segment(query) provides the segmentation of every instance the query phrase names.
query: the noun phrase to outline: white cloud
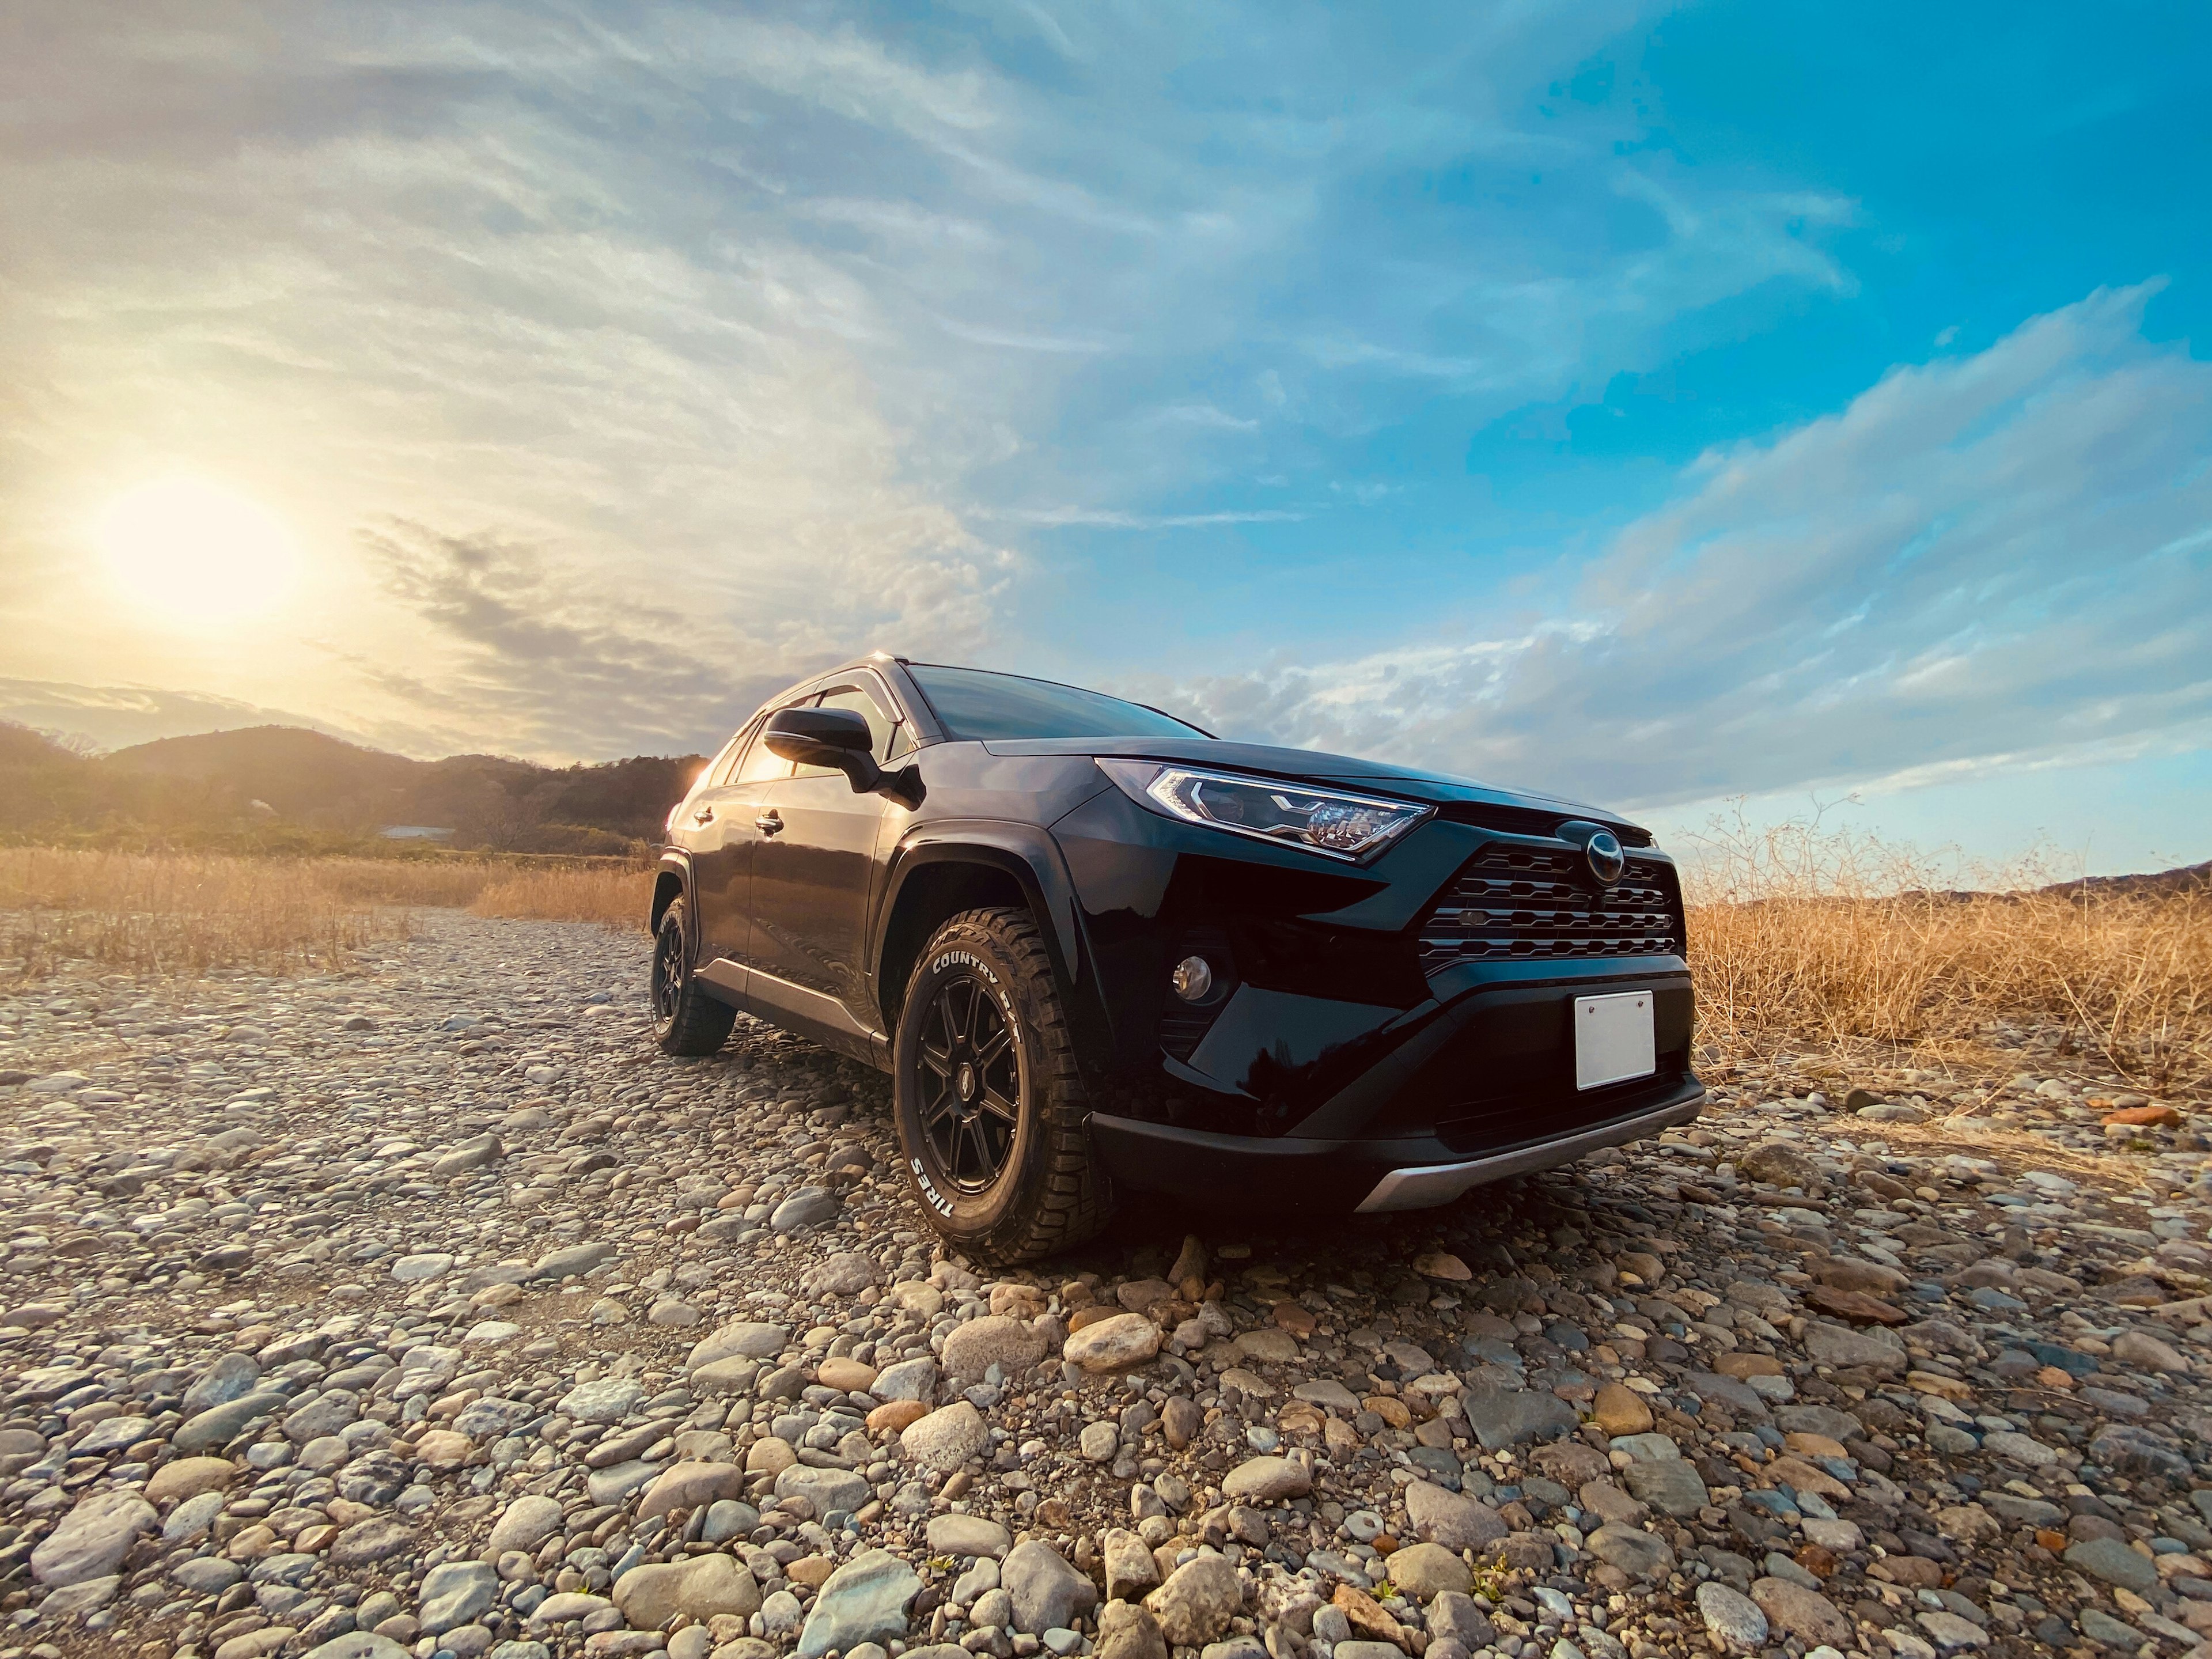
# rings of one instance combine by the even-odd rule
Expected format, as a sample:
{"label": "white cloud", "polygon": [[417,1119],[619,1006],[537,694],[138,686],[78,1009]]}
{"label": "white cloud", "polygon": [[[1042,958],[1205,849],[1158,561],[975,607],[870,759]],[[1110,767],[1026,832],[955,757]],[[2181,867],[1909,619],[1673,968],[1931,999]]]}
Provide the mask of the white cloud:
{"label": "white cloud", "polygon": [[1391,758],[1625,805],[1664,805],[1736,793],[1824,787],[2113,753],[2212,718],[2212,365],[2140,337],[2145,287],[2100,293],[2026,325],[1979,355],[1894,369],[1841,411],[1771,441],[1714,451],[1686,471],[1680,498],[1626,526],[1583,574],[1572,612],[1484,640],[1429,641],[1350,660],[1188,683],[1176,699],[1218,731]]}

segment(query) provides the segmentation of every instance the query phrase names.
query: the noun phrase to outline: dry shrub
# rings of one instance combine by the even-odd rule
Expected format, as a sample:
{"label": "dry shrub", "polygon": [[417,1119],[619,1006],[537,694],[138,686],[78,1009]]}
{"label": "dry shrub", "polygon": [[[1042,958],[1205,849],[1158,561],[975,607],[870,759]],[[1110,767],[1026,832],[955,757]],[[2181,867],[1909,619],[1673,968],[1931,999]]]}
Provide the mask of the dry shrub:
{"label": "dry shrub", "polygon": [[529,869],[501,875],[482,888],[467,906],[477,915],[596,923],[618,928],[643,929],[647,918],[653,880],[652,867],[568,866]]}
{"label": "dry shrub", "polygon": [[377,939],[406,937],[408,908],[428,906],[471,908],[480,914],[641,927],[649,898],[649,874],[627,860],[502,858],[291,859],[0,848],[0,972],[42,976],[67,959],[90,960],[123,971],[184,977],[232,967],[276,972],[341,966],[352,951]]}
{"label": "dry shrub", "polygon": [[2163,893],[2124,892],[2079,884],[2055,888],[2035,862],[2000,872],[1948,868],[1910,850],[1805,822],[1753,830],[1738,817],[1693,839],[1683,863],[1701,1033],[1728,1053],[1747,1057],[1805,1044],[1848,1048],[1866,1042],[1974,1052],[2007,1025],[2062,1027],[2066,1045],[2099,1051],[2124,1076],[2159,1088],[2212,1079],[2212,898],[2202,886]]}

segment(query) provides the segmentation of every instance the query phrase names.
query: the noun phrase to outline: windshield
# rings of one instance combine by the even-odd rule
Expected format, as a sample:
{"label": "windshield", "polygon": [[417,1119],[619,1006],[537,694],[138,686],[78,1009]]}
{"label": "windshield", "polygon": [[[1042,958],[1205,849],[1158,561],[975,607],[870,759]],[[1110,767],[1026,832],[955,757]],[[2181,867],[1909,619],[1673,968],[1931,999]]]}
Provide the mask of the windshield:
{"label": "windshield", "polygon": [[911,664],[907,668],[952,737],[974,740],[1149,736],[1208,737],[1209,733],[1153,709],[1074,687],[988,671]]}

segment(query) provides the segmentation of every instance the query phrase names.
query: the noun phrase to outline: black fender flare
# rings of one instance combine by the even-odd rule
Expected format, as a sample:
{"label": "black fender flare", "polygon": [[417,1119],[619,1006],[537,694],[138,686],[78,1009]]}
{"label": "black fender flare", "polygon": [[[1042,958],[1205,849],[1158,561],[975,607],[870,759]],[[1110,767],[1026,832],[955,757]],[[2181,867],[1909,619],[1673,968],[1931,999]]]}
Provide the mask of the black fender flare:
{"label": "black fender flare", "polygon": [[1060,848],[1046,829],[1014,821],[946,819],[917,826],[901,840],[888,862],[883,901],[874,919],[869,946],[870,975],[879,1011],[886,1014],[890,988],[884,982],[884,953],[891,924],[907,883],[917,871],[935,865],[950,863],[983,864],[1012,877],[1038,920],[1048,955],[1069,995],[1079,1036],[1104,1034],[1105,1007],[1091,966],[1079,900]]}
{"label": "black fender flare", "polygon": [[699,920],[691,862],[689,854],[681,848],[667,848],[662,850],[655,866],[654,901],[648,914],[649,932],[657,932],[659,921],[665,908],[658,899],[662,878],[672,874],[678,883],[678,896],[685,902],[687,952],[695,962],[697,955]]}

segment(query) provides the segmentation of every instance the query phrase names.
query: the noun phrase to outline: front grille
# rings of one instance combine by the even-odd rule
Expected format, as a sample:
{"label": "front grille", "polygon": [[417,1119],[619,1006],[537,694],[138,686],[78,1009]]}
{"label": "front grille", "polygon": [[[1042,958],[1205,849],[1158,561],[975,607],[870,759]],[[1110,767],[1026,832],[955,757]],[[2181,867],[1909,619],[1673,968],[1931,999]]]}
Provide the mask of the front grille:
{"label": "front grille", "polygon": [[1572,847],[1550,848],[1500,842],[1487,847],[1463,868],[1423,922],[1419,933],[1422,967],[1428,973],[1461,962],[1619,957],[1683,954],[1685,929],[1678,889],[1671,866],[1632,856],[1620,884],[1605,891],[1596,889],[1583,852]]}

